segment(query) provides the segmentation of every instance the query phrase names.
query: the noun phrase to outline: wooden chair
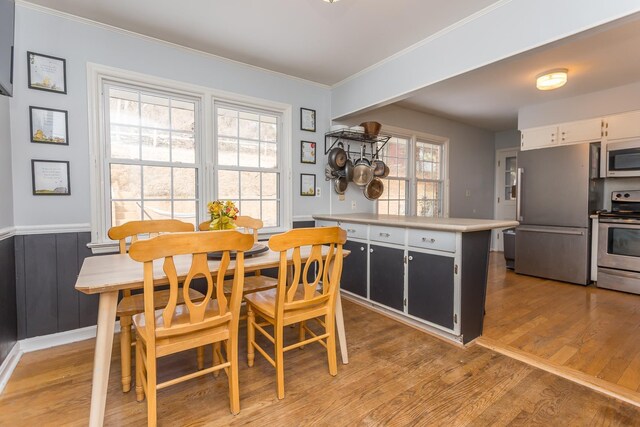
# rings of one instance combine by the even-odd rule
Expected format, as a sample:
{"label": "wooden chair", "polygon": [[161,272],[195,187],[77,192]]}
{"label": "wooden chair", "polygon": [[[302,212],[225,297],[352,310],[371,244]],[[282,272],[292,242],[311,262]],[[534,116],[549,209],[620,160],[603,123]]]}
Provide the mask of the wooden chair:
{"label": "wooden chair", "polygon": [[[156,395],[158,390],[198,376],[225,370],[229,381],[230,410],[234,415],[240,411],[238,373],[238,338],[239,316],[244,275],[244,252],[252,247],[253,241],[252,236],[232,230],[220,232],[214,239],[209,233],[186,233],[162,235],[150,240],[135,242],[130,249],[130,258],[144,263],[144,312],[133,317],[137,340],[136,351],[136,395],[138,402],[147,397],[148,424],[155,426],[157,421],[157,410]],[[157,358],[195,348],[199,349],[208,344],[217,345],[211,367],[157,384]],[[154,291],[153,260],[164,259],[163,269],[170,283],[170,298],[166,305],[157,311]],[[192,254],[190,267],[183,284],[184,304],[178,304],[178,282],[184,278],[179,276],[174,262],[174,256]],[[207,293],[204,299],[197,304],[189,296],[190,285],[195,277],[205,277],[207,284]],[[230,265],[230,251],[237,251],[233,274],[233,287],[229,300],[223,293],[223,279]],[[215,285],[208,265],[207,252],[219,251],[223,253]],[[220,350],[220,343],[225,343],[226,359]]]}
{"label": "wooden chair", "polygon": [[[261,271],[257,270],[245,278],[244,289],[245,294],[271,289],[277,287],[277,280],[273,278],[261,275]],[[236,226],[243,229],[248,233],[252,233],[254,238],[254,243],[258,243],[258,230],[262,228],[264,225],[262,220],[253,218],[249,216],[238,216],[235,222]],[[199,224],[199,231],[210,231],[210,221],[206,221]],[[225,292],[229,293],[232,285],[230,281],[225,281]]]}
{"label": "wooden chair", "polygon": [[[131,351],[132,341],[131,337],[132,315],[144,312],[144,300],[142,294],[133,295],[128,290],[123,292],[123,297],[117,308],[117,315],[120,319],[121,330],[120,334],[121,350],[121,373],[122,389],[126,394],[131,388]],[[110,239],[119,241],[120,254],[126,254],[126,239],[130,237],[132,243],[137,242],[140,234],[150,234],[150,236],[162,233],[177,232],[193,232],[194,228],[193,224],[187,223],[178,220],[170,219],[164,220],[130,221],[120,226],[112,227],[108,233]],[[155,300],[159,307],[166,305],[169,298],[169,290],[155,291]],[[190,297],[194,300],[205,297],[195,289],[190,289]],[[178,302],[183,303],[182,296]]]}
{"label": "wooden chair", "polygon": [[[245,299],[247,303],[248,365],[253,366],[255,348],[276,368],[277,394],[279,399],[284,398],[284,352],[315,342],[322,344],[327,350],[329,373],[334,377],[337,373],[335,334],[335,303],[339,285],[343,262],[342,247],[346,240],[346,232],[338,227],[296,229],[270,238],[269,245],[272,250],[280,252],[279,272],[277,288],[245,295]],[[299,339],[296,343],[284,347],[284,326],[300,323]],[[275,357],[271,358],[256,342],[255,336],[256,329],[274,344]],[[324,330],[324,334],[316,334],[305,324],[312,319],[317,321]],[[310,246],[311,250],[308,260],[302,266],[301,257],[301,246]],[[287,251],[293,249],[293,271],[288,273]],[[314,281],[309,282],[307,278],[315,263],[317,264]],[[323,245],[329,245],[328,252],[324,261],[322,254]],[[270,325],[274,327],[274,335],[270,335],[264,328]],[[322,280],[322,292],[317,291],[320,280]],[[259,317],[265,320],[258,324]],[[311,337],[305,340],[307,332]],[[291,283],[286,283],[289,275]]]}

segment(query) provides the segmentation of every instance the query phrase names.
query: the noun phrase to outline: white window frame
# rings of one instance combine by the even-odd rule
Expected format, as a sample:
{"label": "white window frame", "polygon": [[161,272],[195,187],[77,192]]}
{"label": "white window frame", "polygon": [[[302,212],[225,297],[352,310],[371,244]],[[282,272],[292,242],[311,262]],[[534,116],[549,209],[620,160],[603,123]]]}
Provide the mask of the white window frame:
{"label": "white window frame", "polygon": [[[416,141],[438,144],[442,145],[444,160],[441,165],[442,169],[443,187],[443,208],[442,217],[449,218],[450,193],[449,195],[449,165],[450,159],[449,142],[449,138],[426,133],[383,124],[384,133],[396,137],[409,139],[408,151],[409,151],[407,172],[409,181],[409,187],[406,195],[406,216],[417,216],[417,179],[415,171],[416,153]],[[375,211],[378,212],[378,205],[376,201]]]}
{"label": "white window frame", "polygon": [[200,107],[199,116],[195,119],[198,127],[193,131],[200,136],[201,145],[196,150],[199,169],[197,196],[200,201],[198,216],[202,221],[207,218],[207,202],[215,199],[214,140],[214,102],[219,101],[278,113],[282,116],[281,133],[279,137],[279,162],[282,166],[280,188],[281,193],[281,223],[279,227],[268,229],[270,233],[282,232],[291,228],[293,215],[292,198],[293,191],[292,174],[292,105],[233,93],[102,65],[88,62],[87,70],[88,122],[90,169],[91,217],[91,242],[88,246],[97,254],[117,251],[117,243],[110,240],[106,234],[108,216],[105,209],[112,209],[106,205],[110,190],[105,175],[106,147],[104,103],[101,91],[106,81],[162,92],[174,92],[178,95],[197,99]]}

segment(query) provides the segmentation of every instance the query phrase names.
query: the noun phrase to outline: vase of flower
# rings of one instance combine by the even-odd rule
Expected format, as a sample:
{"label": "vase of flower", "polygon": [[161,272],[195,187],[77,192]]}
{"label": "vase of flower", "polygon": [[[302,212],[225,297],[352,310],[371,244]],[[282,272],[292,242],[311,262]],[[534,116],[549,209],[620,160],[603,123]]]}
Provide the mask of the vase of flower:
{"label": "vase of flower", "polygon": [[233,202],[229,200],[225,201],[217,200],[208,204],[208,210],[211,216],[210,230],[227,230],[236,228],[234,221],[235,221],[238,215],[239,211]]}

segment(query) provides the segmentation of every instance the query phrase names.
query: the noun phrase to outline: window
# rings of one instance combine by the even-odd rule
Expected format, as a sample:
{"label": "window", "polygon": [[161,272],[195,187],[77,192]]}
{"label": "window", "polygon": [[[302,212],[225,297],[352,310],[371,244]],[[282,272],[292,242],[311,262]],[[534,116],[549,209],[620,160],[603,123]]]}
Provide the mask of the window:
{"label": "window", "polygon": [[408,171],[409,167],[408,151],[410,139],[401,137],[392,137],[384,147],[381,154],[381,158],[390,169],[388,177],[383,180],[385,190],[382,195],[378,200],[378,213],[382,214],[399,215],[404,215],[408,212],[406,199],[408,191],[409,179]]}
{"label": "window", "polygon": [[197,193],[199,172],[197,162],[199,145],[197,141],[196,124],[198,105],[197,100],[179,97],[168,93],[145,90],[118,84],[106,83],[104,89],[106,135],[105,166],[109,208],[108,226],[116,226],[132,220],[163,219],[175,218],[196,224],[199,201]]}
{"label": "window", "polygon": [[422,134],[400,129],[396,129],[385,126],[385,129],[393,135],[381,151],[381,157],[390,169],[389,176],[383,180],[385,187],[385,191],[377,203],[377,210],[380,214],[403,215],[412,215],[432,217],[447,216],[446,171],[447,140],[443,138]]}
{"label": "window", "polygon": [[220,103],[215,107],[216,123],[217,174],[216,191],[219,199],[229,199],[234,201],[242,214],[262,219],[266,227],[277,227],[281,224],[279,184],[282,172],[279,157],[279,128],[281,121],[280,115],[272,112],[261,111]]}

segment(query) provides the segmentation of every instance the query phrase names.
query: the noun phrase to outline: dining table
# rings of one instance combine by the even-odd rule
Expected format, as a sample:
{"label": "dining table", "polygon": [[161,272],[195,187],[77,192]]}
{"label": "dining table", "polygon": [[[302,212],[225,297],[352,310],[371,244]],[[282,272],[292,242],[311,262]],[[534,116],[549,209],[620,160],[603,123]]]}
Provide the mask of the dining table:
{"label": "dining table", "polygon": [[[76,290],[86,294],[99,294],[96,343],[94,357],[89,426],[103,426],[114,334],[116,322],[116,312],[119,291],[143,289],[143,264],[131,259],[128,254],[111,254],[85,258],[75,285]],[[268,251],[245,258],[244,263],[245,273],[279,267],[280,261],[280,252]],[[338,291],[336,299],[336,330],[343,364],[349,363],[340,293]],[[185,279],[191,265],[192,255],[181,255],[173,257],[179,279]],[[162,260],[156,260],[154,264],[154,280],[156,286],[166,285],[168,281],[162,267]],[[220,260],[209,259],[208,263],[211,272],[214,276],[219,270]],[[303,262],[307,260],[311,250],[311,246],[302,246],[300,255]],[[232,261],[226,273],[232,273],[235,261]],[[323,258],[328,254],[328,247],[323,245]],[[289,250],[287,255],[291,262],[293,251]],[[343,249],[343,256],[347,256],[350,252]]]}

